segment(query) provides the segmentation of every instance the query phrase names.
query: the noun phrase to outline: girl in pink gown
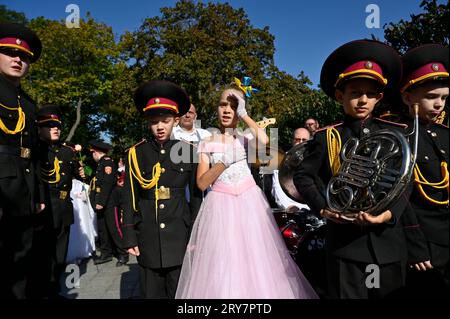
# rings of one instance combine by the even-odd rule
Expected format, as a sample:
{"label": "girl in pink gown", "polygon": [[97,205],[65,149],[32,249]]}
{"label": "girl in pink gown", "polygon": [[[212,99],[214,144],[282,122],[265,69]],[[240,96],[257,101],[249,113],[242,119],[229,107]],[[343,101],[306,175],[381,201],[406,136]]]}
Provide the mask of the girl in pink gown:
{"label": "girl in pink gown", "polygon": [[254,181],[246,160],[245,139],[229,132],[236,128],[239,119],[243,120],[255,133],[258,144],[267,144],[268,137],[247,114],[242,92],[235,89],[227,89],[222,93],[218,109],[218,116],[222,134],[216,134],[199,144],[199,162],[197,176],[197,185],[203,190],[212,185],[211,190],[204,199],[193,227],[183,264],[175,298],[188,299],[232,299],[317,298],[316,294],[291,257],[280,234],[268,203],[263,193]]}

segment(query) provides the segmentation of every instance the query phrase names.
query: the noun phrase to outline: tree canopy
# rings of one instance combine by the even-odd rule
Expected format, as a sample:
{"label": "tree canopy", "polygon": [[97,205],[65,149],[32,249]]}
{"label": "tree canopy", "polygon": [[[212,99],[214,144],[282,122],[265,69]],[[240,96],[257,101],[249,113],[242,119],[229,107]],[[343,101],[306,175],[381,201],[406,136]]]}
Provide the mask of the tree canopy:
{"label": "tree canopy", "polygon": [[[91,138],[99,136],[100,125],[104,118],[104,106],[111,97],[112,82],[115,75],[115,62],[118,56],[118,52],[111,27],[95,21],[89,15],[86,20],[80,20],[80,28],[66,28],[64,21],[49,20],[42,17],[30,21],[29,25],[39,36],[43,44],[43,53],[40,59],[32,65],[28,79],[24,84],[26,90],[36,101],[38,105],[51,104],[59,105],[63,112],[63,135],[65,139],[85,142]],[[78,127],[73,127],[77,120],[77,109],[80,114]]]}
{"label": "tree canopy", "polygon": [[384,26],[385,37],[388,43],[401,53],[405,53],[408,49],[429,43],[435,43],[449,46],[449,34],[450,5],[448,1],[446,4],[438,4],[436,0],[423,0],[419,6],[425,11],[419,14],[411,14],[409,22],[402,19],[396,23],[392,22]]}

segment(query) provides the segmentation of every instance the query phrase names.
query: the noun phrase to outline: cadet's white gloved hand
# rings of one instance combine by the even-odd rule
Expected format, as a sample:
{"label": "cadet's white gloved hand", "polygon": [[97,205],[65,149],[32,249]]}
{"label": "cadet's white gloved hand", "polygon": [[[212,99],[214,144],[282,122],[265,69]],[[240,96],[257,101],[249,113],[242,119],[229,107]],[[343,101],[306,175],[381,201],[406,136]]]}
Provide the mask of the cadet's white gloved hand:
{"label": "cadet's white gloved hand", "polygon": [[238,111],[236,111],[239,118],[241,119],[248,114],[245,108],[246,104],[245,99],[235,94],[230,94],[232,97],[236,99],[238,103],[237,110]]}
{"label": "cadet's white gloved hand", "polygon": [[247,157],[245,150],[241,148],[234,148],[233,145],[230,145],[226,147],[225,152],[220,156],[222,157],[218,160],[223,163],[227,168],[234,163],[239,162],[246,159]]}

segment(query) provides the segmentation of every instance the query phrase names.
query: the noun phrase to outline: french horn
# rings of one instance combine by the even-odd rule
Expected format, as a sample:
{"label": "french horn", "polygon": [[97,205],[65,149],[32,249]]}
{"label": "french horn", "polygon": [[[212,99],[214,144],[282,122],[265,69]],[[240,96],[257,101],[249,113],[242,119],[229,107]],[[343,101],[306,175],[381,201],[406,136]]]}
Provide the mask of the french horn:
{"label": "french horn", "polygon": [[[418,114],[418,103],[413,106],[415,114],[413,130],[408,134],[403,134],[397,131],[385,129],[372,132],[361,139],[352,138],[346,142],[341,151],[341,165],[337,174],[331,178],[326,188],[326,199],[328,208],[341,214],[351,221],[361,210],[373,215],[378,215],[387,209],[392,203],[398,199],[406,188],[411,179],[417,154],[419,125]],[[303,160],[303,154],[306,148],[306,142],[295,146],[287,152],[280,165],[279,172],[279,180],[281,187],[288,197],[297,202],[304,203],[302,196],[297,190],[293,182],[293,175]],[[408,138],[413,137],[413,147],[412,151]]]}
{"label": "french horn", "polygon": [[[394,202],[398,199],[406,188],[411,179],[417,154],[419,124],[418,119],[418,104],[414,104],[415,113],[414,126],[412,132],[405,135],[397,131],[386,129],[375,131],[360,139],[352,138],[346,142],[341,151],[341,165],[338,172],[329,181],[326,191],[326,199],[328,208],[341,214],[351,220],[361,211],[374,215],[378,215],[383,212]],[[407,138],[414,135],[413,151]]]}

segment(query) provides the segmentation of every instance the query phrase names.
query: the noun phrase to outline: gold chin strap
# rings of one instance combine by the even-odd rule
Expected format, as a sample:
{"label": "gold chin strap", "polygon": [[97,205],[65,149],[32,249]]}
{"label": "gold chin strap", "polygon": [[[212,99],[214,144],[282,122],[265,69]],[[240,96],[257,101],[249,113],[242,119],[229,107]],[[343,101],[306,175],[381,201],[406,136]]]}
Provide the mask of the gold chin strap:
{"label": "gold chin strap", "polygon": [[[133,210],[137,212],[136,206],[134,189],[133,184],[133,177],[143,189],[148,190],[155,187],[155,211],[158,215],[158,201],[159,197],[158,188],[158,182],[160,177],[161,171],[161,166],[159,162],[154,165],[152,171],[152,179],[146,179],[142,176],[137,159],[136,155],[136,151],[135,147],[131,147],[128,154],[129,170],[130,182],[132,194]],[[156,217],[156,222],[158,219]]]}
{"label": "gold chin strap", "polygon": [[16,108],[11,108],[4,105],[0,103],[0,106],[6,109],[13,111],[17,111],[18,113],[18,121],[17,121],[15,129],[13,130],[8,129],[1,119],[0,120],[0,129],[5,133],[10,135],[14,135],[20,132],[24,129],[25,125],[25,114],[22,109],[19,101],[19,106]]}
{"label": "gold chin strap", "polygon": [[[417,188],[422,197],[429,202],[436,205],[449,205],[449,173],[447,167],[447,162],[441,162],[441,173],[443,177],[442,181],[432,183],[426,180],[426,179],[422,174],[420,170],[418,165],[416,164],[414,168],[414,181]],[[437,189],[441,189],[446,188],[447,192],[447,200],[443,201],[438,201],[432,198],[428,195],[425,192],[422,185],[425,185]]]}
{"label": "gold chin strap", "polygon": [[[43,181],[50,184],[54,184],[59,182],[60,180],[60,170],[59,159],[55,156],[54,164],[54,168],[52,170],[48,170],[41,168],[41,176]],[[51,180],[49,179],[53,177],[54,175],[54,180]]]}
{"label": "gold chin strap", "polygon": [[328,128],[326,132],[327,134],[327,143],[329,160],[330,166],[332,173],[332,175],[335,175],[339,170],[341,164],[340,161],[340,153],[342,144],[340,135],[338,131],[334,128]]}

